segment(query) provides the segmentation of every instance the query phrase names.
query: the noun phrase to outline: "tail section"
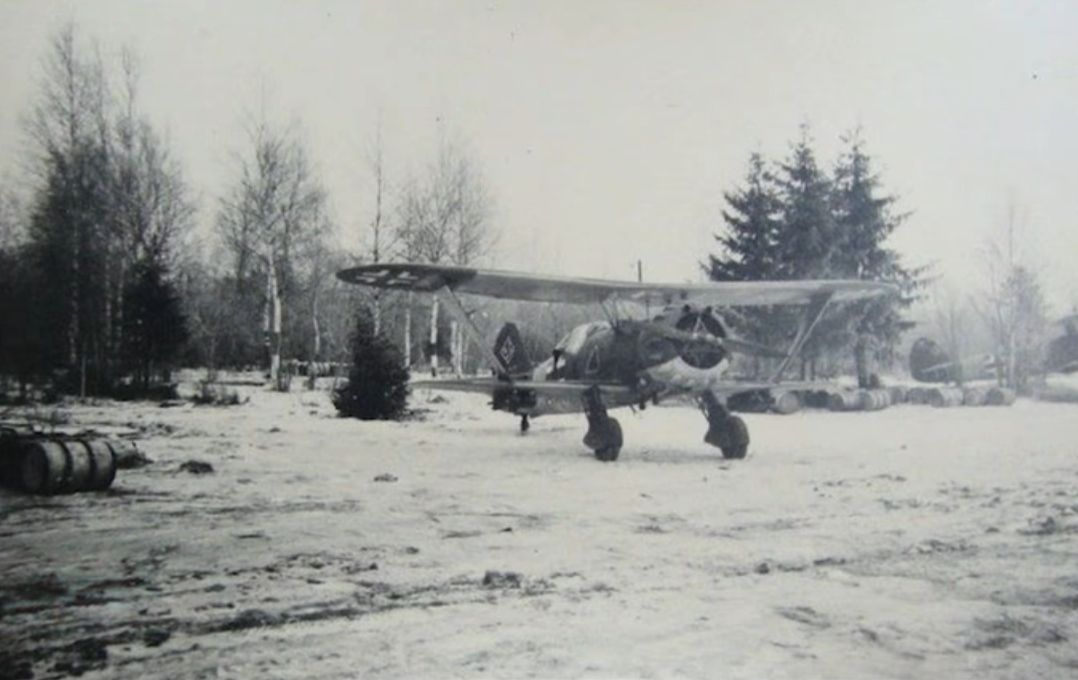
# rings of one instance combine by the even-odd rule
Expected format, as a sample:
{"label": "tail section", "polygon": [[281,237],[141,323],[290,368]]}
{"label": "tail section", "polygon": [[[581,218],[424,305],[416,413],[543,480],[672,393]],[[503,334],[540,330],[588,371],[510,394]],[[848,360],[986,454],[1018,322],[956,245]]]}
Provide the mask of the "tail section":
{"label": "tail section", "polygon": [[961,376],[961,367],[937,342],[925,337],[921,337],[912,346],[909,359],[910,371],[913,378],[919,382],[940,383],[959,380]]}
{"label": "tail section", "polygon": [[518,329],[514,323],[507,322],[500,331],[496,339],[493,350],[503,372],[511,376],[519,376],[529,374],[533,367],[527,356],[522,338]]}

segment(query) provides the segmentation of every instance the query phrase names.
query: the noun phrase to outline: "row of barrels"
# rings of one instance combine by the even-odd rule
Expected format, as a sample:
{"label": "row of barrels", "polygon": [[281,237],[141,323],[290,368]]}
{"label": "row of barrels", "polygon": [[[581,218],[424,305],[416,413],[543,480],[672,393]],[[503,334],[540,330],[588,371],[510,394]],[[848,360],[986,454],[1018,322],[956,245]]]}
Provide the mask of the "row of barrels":
{"label": "row of barrels", "polygon": [[900,386],[887,388],[854,390],[829,393],[827,397],[827,407],[833,411],[864,411],[880,410],[895,404],[905,403],[930,405],[938,408],[960,406],[1008,406],[1014,403],[1016,394],[1011,389],[999,387],[973,387],[964,389],[956,387],[916,387],[908,389]]}
{"label": "row of barrels", "polygon": [[926,404],[936,407],[971,406],[1010,406],[1015,402],[1016,394],[1012,389],[997,386],[985,387],[969,387],[965,388],[941,386],[928,388],[916,387],[907,390],[906,401],[912,404]]}
{"label": "row of barrels", "polygon": [[872,411],[884,409],[892,404],[892,397],[890,391],[886,389],[864,389],[830,393],[828,397],[827,406],[831,411]]}
{"label": "row of barrels", "polygon": [[50,495],[109,489],[115,478],[118,462],[137,454],[135,443],[125,440],[91,439],[58,439],[42,437],[26,438],[20,444],[17,452],[18,482],[22,489],[30,493]]}

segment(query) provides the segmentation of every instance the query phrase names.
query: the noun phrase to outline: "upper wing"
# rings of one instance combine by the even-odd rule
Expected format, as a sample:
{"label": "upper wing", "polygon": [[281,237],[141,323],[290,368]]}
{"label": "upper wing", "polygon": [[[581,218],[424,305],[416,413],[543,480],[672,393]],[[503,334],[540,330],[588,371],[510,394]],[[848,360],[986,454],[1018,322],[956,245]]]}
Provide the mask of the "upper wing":
{"label": "upper wing", "polygon": [[339,271],[337,275],[342,281],[383,288],[433,292],[445,287],[457,292],[517,300],[582,304],[602,303],[612,299],[657,305],[680,303],[720,306],[793,305],[807,304],[821,297],[842,301],[880,296],[897,290],[892,284],[855,280],[818,280],[702,283],[694,284],[651,284],[541,275],[450,266],[414,264],[372,264]]}

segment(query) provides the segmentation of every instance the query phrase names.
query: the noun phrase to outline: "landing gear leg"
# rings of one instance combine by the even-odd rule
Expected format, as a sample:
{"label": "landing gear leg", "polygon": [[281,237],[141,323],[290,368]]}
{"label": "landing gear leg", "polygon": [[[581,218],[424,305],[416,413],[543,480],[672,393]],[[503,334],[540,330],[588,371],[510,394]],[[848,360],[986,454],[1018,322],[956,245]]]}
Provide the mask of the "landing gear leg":
{"label": "landing gear leg", "polygon": [[707,417],[709,428],[704,438],[704,442],[720,448],[725,459],[743,459],[747,453],[749,442],[749,437],[747,427],[741,418],[730,414],[728,410],[712,392],[706,391],[701,398],[701,407]]}
{"label": "landing gear leg", "polygon": [[520,428],[520,432],[522,435],[527,433],[530,428],[529,417],[527,414],[521,414]]}
{"label": "landing gear leg", "polygon": [[583,439],[583,443],[594,451],[596,458],[605,462],[615,461],[618,457],[623,441],[620,425],[616,419],[608,416],[606,407],[602,402],[600,390],[594,386],[583,393],[582,397],[589,428]]}

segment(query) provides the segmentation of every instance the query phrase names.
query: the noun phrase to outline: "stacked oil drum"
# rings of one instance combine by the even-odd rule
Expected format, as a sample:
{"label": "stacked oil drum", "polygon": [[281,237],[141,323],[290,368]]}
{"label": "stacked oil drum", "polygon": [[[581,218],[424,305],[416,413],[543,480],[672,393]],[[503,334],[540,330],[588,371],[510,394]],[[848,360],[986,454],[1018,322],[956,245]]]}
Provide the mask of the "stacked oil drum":
{"label": "stacked oil drum", "polygon": [[2,427],[0,431],[0,476],[5,485],[36,494],[58,494],[104,490],[110,487],[115,477],[118,462],[136,452],[134,443],[126,440],[85,437],[60,437]]}
{"label": "stacked oil drum", "polygon": [[728,400],[728,406],[732,411],[758,413],[770,412],[785,415],[795,413],[801,409],[803,405],[801,396],[796,391],[780,390],[753,390],[732,395]]}
{"label": "stacked oil drum", "polygon": [[827,407],[833,411],[843,411],[880,410],[886,408],[892,404],[892,396],[890,391],[886,389],[862,389],[837,392],[831,393],[828,398]]}
{"label": "stacked oil drum", "polygon": [[914,390],[910,390],[911,396],[911,403],[924,403],[939,408],[959,406],[1009,406],[1014,403],[1016,395],[1013,389],[995,386],[989,387],[969,387],[965,388],[940,386],[928,388],[913,388],[919,390],[915,402],[913,396]]}
{"label": "stacked oil drum", "polygon": [[929,405],[939,408],[962,406],[1009,406],[1013,404],[1016,396],[1013,390],[996,386],[959,388],[950,386],[914,387],[908,389],[896,386],[885,389],[851,390],[828,393],[826,406],[832,411],[848,411],[879,410],[892,405],[903,403]]}

